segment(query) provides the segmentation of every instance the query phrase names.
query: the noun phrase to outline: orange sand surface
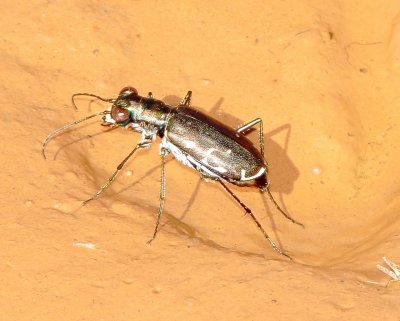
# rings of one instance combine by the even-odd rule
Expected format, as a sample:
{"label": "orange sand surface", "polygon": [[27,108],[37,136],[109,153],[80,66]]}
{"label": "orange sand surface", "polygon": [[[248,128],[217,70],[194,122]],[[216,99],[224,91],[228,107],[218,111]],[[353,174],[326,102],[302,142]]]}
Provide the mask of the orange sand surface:
{"label": "orange sand surface", "polygon": [[[400,285],[394,282],[386,287],[389,277],[376,269],[384,256],[400,264],[400,193],[399,148],[400,126],[400,4],[399,0],[215,1],[52,1],[19,2],[2,0],[0,23],[1,179],[0,190],[0,321],[70,320],[400,320]],[[218,185],[201,180],[198,174],[169,157],[166,167],[167,201],[159,235],[150,247],[147,243],[153,232],[158,204],[160,182],[158,141],[129,162],[120,177],[101,198],[82,207],[80,202],[92,196],[139,140],[140,135],[123,129],[109,130],[94,119],[53,139],[48,146],[46,161],[41,154],[41,143],[51,131],[73,121],[106,108],[109,104],[85,98],[77,99],[79,110],[74,110],[69,99],[73,93],[88,92],[112,99],[124,85],[135,86],[143,96],[149,91],[169,104],[176,104],[188,89],[193,91],[193,105],[235,128],[257,117],[263,117],[272,193],[293,217],[305,224],[305,230],[283,218],[257,190],[231,187],[253,211],[276,242],[294,258],[293,263],[274,252],[242,209]]]}

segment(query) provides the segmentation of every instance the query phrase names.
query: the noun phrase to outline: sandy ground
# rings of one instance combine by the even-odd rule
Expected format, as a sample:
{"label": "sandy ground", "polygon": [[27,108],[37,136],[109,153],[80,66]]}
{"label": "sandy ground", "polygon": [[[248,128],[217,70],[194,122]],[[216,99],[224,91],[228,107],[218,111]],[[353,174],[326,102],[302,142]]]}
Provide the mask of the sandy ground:
{"label": "sandy ground", "polygon": [[[1,136],[0,235],[0,320],[337,320],[400,320],[399,283],[385,284],[390,278],[375,268],[383,256],[400,263],[399,119],[400,115],[400,1],[293,1],[175,1],[46,1],[18,2],[2,0],[1,4],[0,63]],[[196,173],[169,157],[167,165],[167,201],[161,231],[151,246],[146,244],[153,231],[158,204],[159,182],[158,142],[132,160],[104,197],[81,208],[81,202],[91,196],[139,140],[139,135],[120,129],[108,131],[95,119],[54,139],[49,145],[47,162],[41,156],[41,143],[51,130],[105,108],[108,104],[78,99],[79,111],[73,109],[69,98],[73,93],[86,92],[114,98],[125,85],[135,86],[142,95],[149,92],[173,105],[190,89],[193,93],[193,105],[234,127],[259,116],[264,119],[267,158],[271,166],[272,192],[289,213],[305,225],[305,230],[287,221],[256,190],[232,188],[255,213],[272,236],[295,259],[292,263],[273,251],[244,212],[217,185],[201,181]]]}

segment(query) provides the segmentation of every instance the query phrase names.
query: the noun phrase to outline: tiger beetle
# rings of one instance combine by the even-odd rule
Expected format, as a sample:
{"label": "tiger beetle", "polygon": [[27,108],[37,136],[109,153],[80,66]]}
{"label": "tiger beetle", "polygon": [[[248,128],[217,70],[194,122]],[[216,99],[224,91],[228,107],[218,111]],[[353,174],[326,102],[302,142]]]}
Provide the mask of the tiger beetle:
{"label": "tiger beetle", "polygon": [[[235,130],[201,112],[190,107],[192,92],[189,90],[178,106],[172,107],[154,98],[151,92],[145,97],[140,96],[134,87],[124,87],[116,99],[106,99],[93,94],[83,93],[77,93],[72,96],[72,104],[76,109],[75,96],[90,96],[113,105],[107,110],[90,115],[59,128],[47,136],[43,144],[42,152],[45,159],[45,148],[49,141],[60,133],[77,124],[98,116],[103,116],[103,125],[111,127],[122,127],[132,129],[141,134],[141,139],[130,153],[123,160],[111,176],[92,197],[83,202],[83,206],[98,197],[115,179],[123,167],[136,151],[148,148],[158,135],[161,139],[160,149],[161,161],[161,183],[158,214],[154,232],[150,242],[155,239],[163,211],[166,193],[165,182],[165,156],[170,153],[179,161],[185,165],[199,172],[203,178],[218,182],[248,214],[263,234],[275,251],[291,259],[292,258],[274,243],[252,212],[231,190],[226,183],[230,183],[238,186],[257,187],[262,193],[266,192],[277,210],[293,223],[301,225],[282,210],[273,197],[269,189],[268,170],[268,164],[264,156],[264,146],[263,123],[261,118],[257,118]],[[260,125],[259,140],[259,151],[244,134],[256,124]]]}

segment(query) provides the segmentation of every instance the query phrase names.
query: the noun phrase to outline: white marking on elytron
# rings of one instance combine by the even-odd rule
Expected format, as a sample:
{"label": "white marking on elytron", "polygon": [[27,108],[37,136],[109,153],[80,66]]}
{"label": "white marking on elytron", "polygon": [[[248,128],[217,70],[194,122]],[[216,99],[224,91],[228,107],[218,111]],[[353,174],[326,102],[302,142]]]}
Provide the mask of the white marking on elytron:
{"label": "white marking on elytron", "polygon": [[172,153],[175,158],[184,165],[197,170],[201,171],[210,177],[219,177],[219,176],[212,172],[205,166],[192,157],[190,156],[185,155],[179,148],[170,142],[166,139],[165,135],[160,145],[160,149],[164,148],[171,153]]}
{"label": "white marking on elytron", "polygon": [[193,148],[197,145],[196,144],[194,141],[190,141],[188,140],[184,142],[186,148],[192,149]]}
{"label": "white marking on elytron", "polygon": [[210,148],[207,152],[206,156],[201,160],[203,163],[212,168],[221,173],[223,173],[227,172],[227,169],[221,166],[215,166],[217,167],[212,166],[208,163],[207,158],[211,156],[211,154],[215,151],[217,151],[218,150],[214,148]]}
{"label": "white marking on elytron", "polygon": [[241,172],[241,181],[248,181],[256,178],[260,176],[265,172],[265,168],[261,168],[255,175],[248,177],[244,176],[246,175],[246,170],[242,169]]}
{"label": "white marking on elytron", "polygon": [[184,165],[194,169],[194,167],[185,154],[177,147],[171,143],[167,141],[166,136],[164,136],[161,142],[160,147],[160,151],[161,153],[161,149],[165,148],[168,151],[173,154],[174,157]]}
{"label": "white marking on elytron", "polygon": [[232,150],[229,149],[227,152],[228,155],[230,155],[232,151]]}
{"label": "white marking on elytron", "polygon": [[205,173],[211,177],[220,177],[211,171],[205,166],[201,163],[196,160],[192,157],[191,156],[187,156],[187,159],[196,166],[197,170],[202,171],[204,173]]}

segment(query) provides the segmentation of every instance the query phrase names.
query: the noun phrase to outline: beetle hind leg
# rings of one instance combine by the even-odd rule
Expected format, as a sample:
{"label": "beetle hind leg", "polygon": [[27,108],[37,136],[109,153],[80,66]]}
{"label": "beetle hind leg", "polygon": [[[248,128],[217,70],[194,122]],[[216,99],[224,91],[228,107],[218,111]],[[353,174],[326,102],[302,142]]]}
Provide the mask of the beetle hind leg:
{"label": "beetle hind leg", "polygon": [[274,243],[269,236],[250,209],[234,194],[222,180],[218,180],[218,181],[222,186],[235,200],[246,212],[248,214],[249,214],[252,219],[268,241],[274,250],[280,254],[292,260],[292,258]]}
{"label": "beetle hind leg", "polygon": [[[301,226],[304,228],[303,224],[295,220],[284,211],[277,203],[273,197],[269,189],[268,185],[268,181],[266,176],[258,178],[260,182],[257,182],[261,192],[266,192],[268,195],[271,201],[279,212],[285,217],[293,223]],[[259,123],[260,125],[259,137],[260,153],[264,156],[264,141],[263,126],[263,122],[261,118],[257,118],[252,121],[242,126],[237,129],[237,133],[243,133],[245,132],[254,126]],[[268,165],[267,161],[264,157],[264,162]]]}
{"label": "beetle hind leg", "polygon": [[190,107],[191,101],[192,91],[188,91],[184,98],[181,100],[180,105],[183,106]]}
{"label": "beetle hind leg", "polygon": [[297,221],[294,219],[281,208],[275,200],[270,191],[268,185],[263,188],[260,188],[260,192],[265,193],[265,191],[268,195],[270,200],[274,205],[277,210],[287,219],[293,223],[303,227],[304,228],[306,227],[301,223]]}
{"label": "beetle hind leg", "polygon": [[261,118],[257,118],[252,121],[240,127],[235,131],[238,133],[243,133],[254,126],[259,123],[260,124],[259,137],[260,152],[264,157],[264,139],[263,126],[263,122]]}

